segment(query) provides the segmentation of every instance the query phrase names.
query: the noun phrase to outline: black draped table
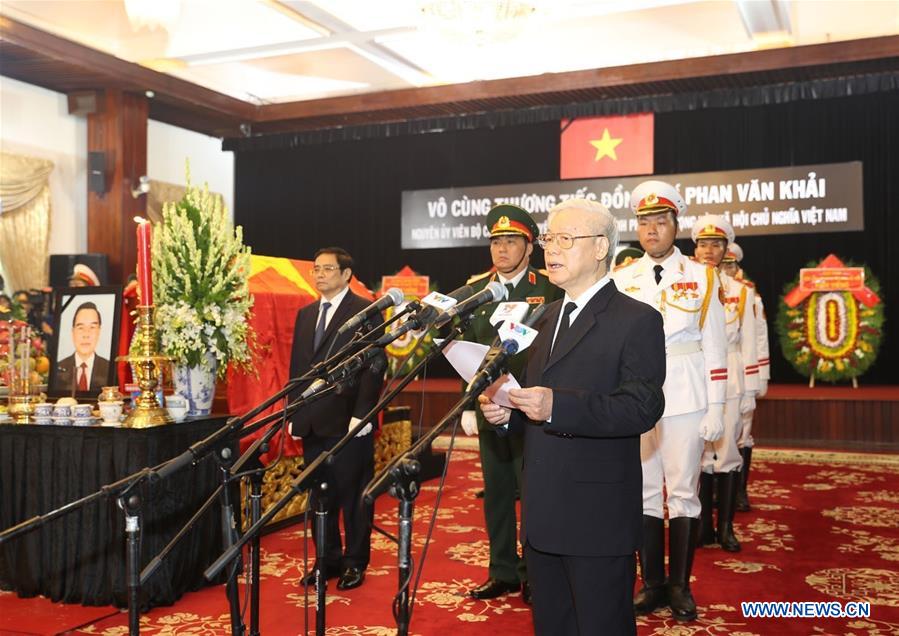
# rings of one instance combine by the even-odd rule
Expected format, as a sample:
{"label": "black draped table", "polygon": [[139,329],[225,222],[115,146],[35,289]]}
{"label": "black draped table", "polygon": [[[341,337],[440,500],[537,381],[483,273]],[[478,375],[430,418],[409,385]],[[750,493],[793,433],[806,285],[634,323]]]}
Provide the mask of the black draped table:
{"label": "black draped table", "polygon": [[[147,429],[21,425],[0,425],[0,531],[60,507],[146,467],[152,467],[177,455],[225,424],[225,417],[208,417]],[[126,553],[124,515],[113,498],[102,498],[0,545],[0,587],[26,598],[41,594],[56,602],[127,606],[125,570]],[[185,468],[168,478],[143,487],[141,568],[165,546],[221,481],[216,461],[210,456],[197,466]],[[222,551],[220,508],[217,503],[176,547],[142,589],[142,609],[174,603],[185,592],[204,586],[203,571]]]}

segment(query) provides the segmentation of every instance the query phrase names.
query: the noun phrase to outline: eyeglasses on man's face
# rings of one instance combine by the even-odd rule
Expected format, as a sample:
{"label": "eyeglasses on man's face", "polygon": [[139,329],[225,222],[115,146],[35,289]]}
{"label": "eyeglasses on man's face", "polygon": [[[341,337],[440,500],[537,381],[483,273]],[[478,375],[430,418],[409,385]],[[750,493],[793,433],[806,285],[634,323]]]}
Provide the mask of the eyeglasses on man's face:
{"label": "eyeglasses on man's face", "polygon": [[321,273],[329,274],[340,269],[339,265],[328,264],[326,265],[317,265],[311,268],[310,272],[314,275]]}
{"label": "eyeglasses on man's face", "polygon": [[541,248],[545,248],[552,244],[556,244],[561,249],[566,250],[572,248],[576,239],[602,237],[606,236],[602,234],[574,236],[568,233],[546,233],[538,236],[537,241]]}

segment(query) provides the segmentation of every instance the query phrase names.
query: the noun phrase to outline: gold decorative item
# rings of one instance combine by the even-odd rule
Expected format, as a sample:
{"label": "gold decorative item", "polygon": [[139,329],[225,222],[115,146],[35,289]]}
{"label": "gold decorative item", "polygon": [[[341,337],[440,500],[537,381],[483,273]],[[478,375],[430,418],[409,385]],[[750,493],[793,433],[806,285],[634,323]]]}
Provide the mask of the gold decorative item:
{"label": "gold decorative item", "polygon": [[133,408],[122,426],[128,428],[147,428],[174,422],[167,412],[158,402],[156,391],[159,381],[162,365],[170,362],[171,358],[157,352],[154,318],[155,306],[140,305],[137,307],[138,315],[137,337],[139,353],[117,358],[129,362],[134,370],[140,393],[136,400]]}
{"label": "gold decorative item", "polygon": [[98,397],[98,402],[124,402],[124,396],[119,390],[117,386],[105,386],[107,387],[102,387],[101,392]]}
{"label": "gold decorative item", "polygon": [[20,327],[13,327],[11,331],[10,342],[9,378],[10,382],[8,398],[8,414],[12,419],[14,424],[35,424],[35,407],[44,400],[45,396],[39,392],[35,392],[37,387],[31,382],[30,351],[31,329],[28,325]]}

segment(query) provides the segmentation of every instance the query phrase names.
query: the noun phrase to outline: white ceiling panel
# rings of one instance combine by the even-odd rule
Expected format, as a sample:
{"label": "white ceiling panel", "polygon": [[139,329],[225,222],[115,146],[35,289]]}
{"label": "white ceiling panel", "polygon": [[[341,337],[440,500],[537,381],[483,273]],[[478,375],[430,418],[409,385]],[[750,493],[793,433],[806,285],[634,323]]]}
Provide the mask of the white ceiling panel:
{"label": "white ceiling panel", "polygon": [[[129,19],[123,0],[0,0],[0,14],[114,55],[239,98],[257,102],[279,102],[431,85],[526,76],[740,52],[768,47],[807,44],[899,34],[899,0],[707,0],[507,0],[534,5],[520,30],[504,26],[498,35],[487,27],[491,20],[441,21],[425,17],[422,7],[434,0],[142,0],[180,5],[177,17],[167,29],[136,28]],[[788,15],[789,33],[764,33],[746,24],[746,17],[763,19],[774,10]],[[442,0],[458,7],[489,0]]]}

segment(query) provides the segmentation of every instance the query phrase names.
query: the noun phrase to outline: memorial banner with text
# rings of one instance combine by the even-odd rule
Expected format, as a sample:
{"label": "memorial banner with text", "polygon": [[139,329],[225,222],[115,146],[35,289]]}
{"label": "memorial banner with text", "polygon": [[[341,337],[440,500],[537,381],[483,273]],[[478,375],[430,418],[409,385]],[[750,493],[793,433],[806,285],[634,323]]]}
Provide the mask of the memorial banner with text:
{"label": "memorial banner with text", "polygon": [[729,218],[738,236],[857,231],[864,230],[861,162],[843,163],[684,174],[561,181],[408,191],[402,193],[402,249],[425,249],[482,245],[487,236],[485,220],[490,208],[501,203],[518,205],[529,211],[544,231],[548,210],[568,198],[580,197],[600,201],[617,217],[620,241],[636,241],[636,220],[629,208],[631,190],[644,180],[655,178],[672,183],[684,197],[689,209],[680,219],[680,238],[688,238],[695,219],[704,214],[721,214]]}

